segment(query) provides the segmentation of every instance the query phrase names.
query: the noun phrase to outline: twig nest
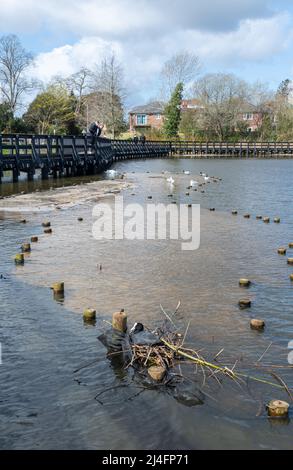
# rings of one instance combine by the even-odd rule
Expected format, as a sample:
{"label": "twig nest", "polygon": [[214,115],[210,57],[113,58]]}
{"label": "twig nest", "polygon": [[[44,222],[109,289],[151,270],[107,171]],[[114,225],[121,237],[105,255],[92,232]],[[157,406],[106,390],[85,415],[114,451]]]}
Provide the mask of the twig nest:
{"label": "twig nest", "polygon": [[281,221],[282,220],[278,217],[275,217],[274,219],[274,223],[275,223],[279,224]]}
{"label": "twig nest", "polygon": [[240,308],[243,309],[252,307],[251,306],[251,300],[249,299],[240,299],[238,303]]}
{"label": "twig nest", "polygon": [[51,227],[51,223],[48,221],[44,221],[42,224],[43,227],[46,228]]}
{"label": "twig nest", "polygon": [[262,220],[263,217],[261,215],[257,215],[256,218],[258,220]]}
{"label": "twig nest", "polygon": [[51,288],[54,292],[55,293],[64,293],[64,282],[56,282],[58,283],[54,283],[51,287]]}
{"label": "twig nest", "polygon": [[78,217],[78,221],[81,222],[83,221],[83,218],[82,217]]}
{"label": "twig nest", "polygon": [[31,247],[30,243],[24,243],[21,245],[21,249],[23,253],[27,253],[31,251]]}
{"label": "twig nest", "polygon": [[287,248],[281,247],[278,249],[278,254],[282,255],[286,255],[287,250],[285,249]]}
{"label": "twig nest", "polygon": [[270,224],[270,218],[268,217],[263,217],[263,222],[268,224],[269,222]]}
{"label": "twig nest", "polygon": [[114,330],[117,330],[123,333],[126,333],[127,329],[127,316],[123,309],[119,312],[115,312],[112,317],[112,326]]}
{"label": "twig nest", "polygon": [[251,281],[250,280],[245,278],[241,278],[239,281],[239,286],[242,287],[249,287],[251,285]]}
{"label": "twig nest", "polygon": [[95,320],[96,318],[96,310],[89,308],[85,310],[84,309],[83,316],[84,320]]}
{"label": "twig nest", "polygon": [[233,210],[232,213],[232,215],[238,215],[238,211],[237,210]]}
{"label": "twig nest", "polygon": [[252,329],[261,330],[263,330],[265,327],[265,321],[263,320],[257,319],[253,319],[250,321],[250,325]]}
{"label": "twig nest", "polygon": [[38,237],[36,236],[32,236],[31,238],[31,242],[34,243],[38,242]]}
{"label": "twig nest", "polygon": [[289,265],[293,265],[293,258],[289,258],[288,257],[287,262]]}
{"label": "twig nest", "polygon": [[148,373],[151,378],[155,381],[157,382],[161,382],[164,378],[166,374],[166,370],[165,367],[161,366],[152,366],[148,368]]}
{"label": "twig nest", "polygon": [[46,228],[45,230],[44,228],[44,233],[47,234],[52,234],[52,228]]}
{"label": "twig nest", "polygon": [[23,253],[20,253],[16,254],[14,258],[15,264],[20,265],[24,264],[24,255]]}
{"label": "twig nest", "polygon": [[250,214],[246,213],[248,214],[244,214],[244,218],[249,219],[250,218]]}
{"label": "twig nest", "polygon": [[288,246],[289,246],[290,249],[293,249],[293,242],[290,242]]}
{"label": "twig nest", "polygon": [[287,402],[279,400],[271,400],[267,407],[268,414],[270,417],[274,417],[285,418],[288,416],[289,410],[290,405]]}

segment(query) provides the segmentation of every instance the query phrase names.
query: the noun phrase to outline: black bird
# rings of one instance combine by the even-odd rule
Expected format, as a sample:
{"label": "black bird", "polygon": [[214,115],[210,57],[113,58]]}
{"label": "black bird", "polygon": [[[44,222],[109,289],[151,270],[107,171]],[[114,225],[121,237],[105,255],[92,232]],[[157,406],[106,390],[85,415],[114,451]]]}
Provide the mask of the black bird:
{"label": "black bird", "polygon": [[159,337],[150,332],[146,331],[145,332],[144,325],[141,323],[135,323],[131,329],[129,333],[130,342],[134,344],[141,345],[146,345],[153,346],[151,345],[161,344]]}

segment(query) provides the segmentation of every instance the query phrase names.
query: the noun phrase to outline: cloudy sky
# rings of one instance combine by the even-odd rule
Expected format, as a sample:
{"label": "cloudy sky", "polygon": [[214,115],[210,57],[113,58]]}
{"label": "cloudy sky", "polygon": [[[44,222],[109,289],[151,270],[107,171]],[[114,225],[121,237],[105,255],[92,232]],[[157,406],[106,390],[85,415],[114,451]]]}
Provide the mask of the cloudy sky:
{"label": "cloudy sky", "polygon": [[92,67],[109,51],[114,50],[124,66],[128,90],[128,105],[140,104],[155,96],[158,91],[158,76],[163,63],[175,52],[185,50],[198,54],[202,67],[201,73],[221,71],[232,72],[250,81],[262,80],[276,88],[281,79],[293,77],[293,0],[74,0],[0,0],[0,34],[14,33],[18,35],[24,46],[36,56],[35,76],[47,82],[55,74],[69,75],[83,66]]}

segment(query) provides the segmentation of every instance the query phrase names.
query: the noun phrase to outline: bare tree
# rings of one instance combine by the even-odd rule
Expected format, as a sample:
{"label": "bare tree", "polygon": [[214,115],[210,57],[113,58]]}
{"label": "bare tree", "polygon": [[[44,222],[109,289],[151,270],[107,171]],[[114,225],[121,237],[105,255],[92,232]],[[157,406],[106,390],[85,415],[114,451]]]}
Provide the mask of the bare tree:
{"label": "bare tree", "polygon": [[124,79],[122,65],[118,62],[114,53],[111,53],[111,55],[105,58],[97,68],[93,83],[93,93],[94,95],[92,100],[93,106],[91,106],[90,115],[94,112],[96,116],[106,124],[106,127],[112,138],[115,138],[124,128],[124,112],[123,107],[125,96],[125,89],[123,83]]}
{"label": "bare tree", "polygon": [[25,76],[27,69],[32,65],[33,59],[32,55],[25,50],[16,35],[8,35],[0,37],[0,89],[4,99],[7,103],[12,114],[14,115],[17,108],[20,104],[20,100],[23,94],[32,90],[34,83]]}
{"label": "bare tree", "polygon": [[217,74],[209,74],[197,81],[194,87],[194,95],[200,102],[202,106],[201,116],[202,122],[202,128],[211,135],[216,134],[218,138],[222,141],[232,132],[234,132],[237,122],[249,95],[247,83],[231,74],[225,74],[219,73]]}
{"label": "bare tree", "polygon": [[178,83],[183,83],[181,84],[186,85],[190,82],[195,80],[198,74],[200,69],[200,65],[199,58],[194,54],[192,54],[186,51],[182,51],[174,55],[168,60],[165,63],[161,71],[162,89],[163,96],[165,100],[169,98]]}
{"label": "bare tree", "polygon": [[67,87],[70,92],[73,92],[77,99],[77,103],[75,111],[77,115],[80,114],[85,95],[90,91],[91,85],[93,78],[93,72],[86,67],[82,67],[79,71],[75,73],[68,77],[65,81]]}

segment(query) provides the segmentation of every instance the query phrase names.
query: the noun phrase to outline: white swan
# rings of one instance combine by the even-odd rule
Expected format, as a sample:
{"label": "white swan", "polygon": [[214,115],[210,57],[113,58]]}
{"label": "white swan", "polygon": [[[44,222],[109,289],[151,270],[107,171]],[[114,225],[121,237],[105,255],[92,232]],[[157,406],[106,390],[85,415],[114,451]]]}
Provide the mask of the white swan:
{"label": "white swan", "polygon": [[183,171],[185,175],[190,175],[190,171],[186,170],[184,171]]}
{"label": "white swan", "polygon": [[208,176],[204,176],[204,180],[207,181],[209,181],[210,178]]}
{"label": "white swan", "polygon": [[168,178],[167,177],[167,182],[171,184],[174,184],[175,181],[172,176]]}
{"label": "white swan", "polygon": [[190,186],[193,187],[198,185],[198,182],[195,180],[190,180]]}

